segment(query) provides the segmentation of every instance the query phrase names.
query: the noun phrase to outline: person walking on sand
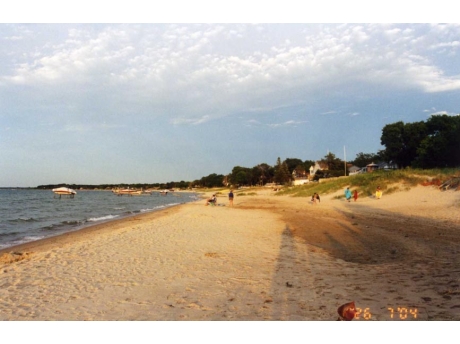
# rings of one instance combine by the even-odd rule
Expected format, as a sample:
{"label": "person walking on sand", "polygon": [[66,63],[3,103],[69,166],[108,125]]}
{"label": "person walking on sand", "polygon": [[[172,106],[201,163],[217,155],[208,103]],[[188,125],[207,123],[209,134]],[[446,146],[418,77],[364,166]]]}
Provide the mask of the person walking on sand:
{"label": "person walking on sand", "polygon": [[230,190],[229,195],[228,193],[229,201],[229,206],[232,206],[233,208],[233,201],[234,197],[233,190]]}
{"label": "person walking on sand", "polygon": [[358,192],[359,191],[355,190],[353,196],[355,203],[357,201],[358,197]]}
{"label": "person walking on sand", "polygon": [[345,191],[345,196],[347,201],[350,202],[350,200],[352,196],[351,192],[348,186],[347,189]]}
{"label": "person walking on sand", "polygon": [[381,191],[380,186],[378,186],[376,192],[376,199],[380,199],[382,196],[382,189]]}

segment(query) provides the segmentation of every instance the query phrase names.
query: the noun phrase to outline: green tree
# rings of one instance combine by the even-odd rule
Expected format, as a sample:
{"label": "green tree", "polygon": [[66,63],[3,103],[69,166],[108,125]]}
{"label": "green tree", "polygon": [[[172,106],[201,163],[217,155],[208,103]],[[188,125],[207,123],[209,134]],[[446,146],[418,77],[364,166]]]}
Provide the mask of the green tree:
{"label": "green tree", "polygon": [[213,173],[200,179],[199,184],[202,187],[206,187],[210,188],[215,187],[219,187],[223,186],[223,185],[224,176],[222,175]]}
{"label": "green tree", "polygon": [[237,186],[248,185],[248,181],[247,179],[250,172],[250,169],[243,167],[239,166],[235,166],[232,170],[231,174],[229,176],[229,180],[231,185]]}
{"label": "green tree", "polygon": [[266,183],[271,181],[273,177],[273,167],[272,167],[265,163],[264,163],[256,165],[252,168],[251,172],[252,182],[251,184],[256,185],[265,185]]}
{"label": "green tree", "polygon": [[297,176],[298,176],[305,174],[306,176],[307,172],[305,168],[303,163],[298,165],[295,168],[295,169]]}
{"label": "green tree", "polygon": [[394,123],[383,126],[385,127],[382,130],[381,140],[381,144],[385,147],[384,154],[386,158],[391,162],[395,162],[400,167],[407,166],[407,162],[404,161],[401,152],[403,148],[403,133],[404,123],[401,121]]}
{"label": "green tree", "polygon": [[421,142],[426,136],[426,126],[424,122],[404,123],[401,121],[386,125],[382,130],[381,143],[385,148],[383,155],[389,162],[395,162],[401,168],[409,166],[414,162],[417,157],[417,150]]}
{"label": "green tree", "polygon": [[234,184],[238,186],[246,185],[246,181],[247,175],[245,171],[241,170],[239,171],[238,171],[234,177]]}
{"label": "green tree", "polygon": [[308,172],[310,171],[310,167],[315,165],[316,162],[312,160],[305,160],[303,163],[303,165],[306,171]]}
{"label": "green tree", "polygon": [[426,123],[426,136],[421,142],[417,150],[417,158],[415,162],[415,166],[424,168],[445,167],[455,167],[460,166],[460,115],[453,116],[443,115],[433,115]]}
{"label": "green tree", "polygon": [[413,165],[417,157],[417,151],[422,141],[427,135],[427,130],[426,123],[422,121],[418,122],[404,124],[403,140],[403,144],[404,144],[402,152],[401,151],[403,158],[409,165]]}
{"label": "green tree", "polygon": [[288,168],[289,173],[291,173],[292,175],[293,170],[298,166],[303,164],[302,160],[295,158],[288,158],[284,160]]}
{"label": "green tree", "polygon": [[356,166],[360,167],[364,167],[369,164],[373,162],[377,162],[381,160],[379,154],[371,153],[365,153],[361,152],[356,155],[356,156],[355,160],[349,162]]}
{"label": "green tree", "polygon": [[286,163],[286,162],[281,163],[281,159],[278,157],[276,166],[275,167],[275,172],[274,181],[277,183],[284,185],[290,182],[293,176],[289,173],[289,169]]}
{"label": "green tree", "polygon": [[329,171],[344,171],[344,162],[340,159],[336,157],[333,153],[329,152],[321,161],[327,165]]}

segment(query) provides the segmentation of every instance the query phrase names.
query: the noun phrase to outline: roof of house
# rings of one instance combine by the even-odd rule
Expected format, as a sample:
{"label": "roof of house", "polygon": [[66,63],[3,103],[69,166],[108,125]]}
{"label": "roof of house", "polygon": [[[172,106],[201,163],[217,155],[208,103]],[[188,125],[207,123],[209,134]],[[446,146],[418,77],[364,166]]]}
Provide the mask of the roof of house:
{"label": "roof of house", "polygon": [[362,168],[353,165],[353,166],[348,169],[351,173],[352,172],[360,170]]}

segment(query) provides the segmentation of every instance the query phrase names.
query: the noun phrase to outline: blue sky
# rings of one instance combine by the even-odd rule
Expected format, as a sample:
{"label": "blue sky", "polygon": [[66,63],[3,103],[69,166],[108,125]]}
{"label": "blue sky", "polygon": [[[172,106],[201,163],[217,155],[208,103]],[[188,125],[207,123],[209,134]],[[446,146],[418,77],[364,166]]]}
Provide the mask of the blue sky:
{"label": "blue sky", "polygon": [[[110,20],[89,17],[86,22],[77,16],[63,25],[54,21],[67,22],[53,17],[42,20],[18,16],[12,21],[1,17],[0,32],[0,186],[32,186],[55,183],[150,183],[198,179],[211,173],[228,174],[235,165],[251,167],[263,162],[274,166],[278,158],[321,159],[329,151],[343,159],[345,145],[347,160],[353,160],[358,152],[375,153],[381,148],[380,137],[383,126],[400,120],[407,122],[426,120],[433,114],[444,113],[451,115],[460,113],[460,24],[397,24],[383,20],[384,24],[323,24],[313,21],[309,24],[270,24],[271,18],[261,24],[248,23],[232,24],[218,16],[215,21],[199,16],[195,22],[174,21],[174,17],[152,24],[139,24],[127,17],[130,24],[110,24]],[[112,22],[125,22],[116,16]],[[205,22],[218,22],[223,24],[199,24]],[[346,22],[340,16],[337,22]]]}

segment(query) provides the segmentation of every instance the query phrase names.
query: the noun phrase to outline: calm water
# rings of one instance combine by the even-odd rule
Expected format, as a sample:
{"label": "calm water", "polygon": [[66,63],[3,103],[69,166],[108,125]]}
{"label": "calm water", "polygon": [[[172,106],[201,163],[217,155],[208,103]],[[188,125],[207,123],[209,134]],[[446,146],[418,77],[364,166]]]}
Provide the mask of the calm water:
{"label": "calm water", "polygon": [[195,193],[169,193],[165,196],[155,193],[151,195],[135,196],[117,196],[111,192],[103,191],[79,191],[73,199],[65,197],[55,199],[52,190],[14,190],[0,189],[0,249],[76,230],[105,221],[116,219],[144,212],[149,212],[176,205],[197,200]]}

